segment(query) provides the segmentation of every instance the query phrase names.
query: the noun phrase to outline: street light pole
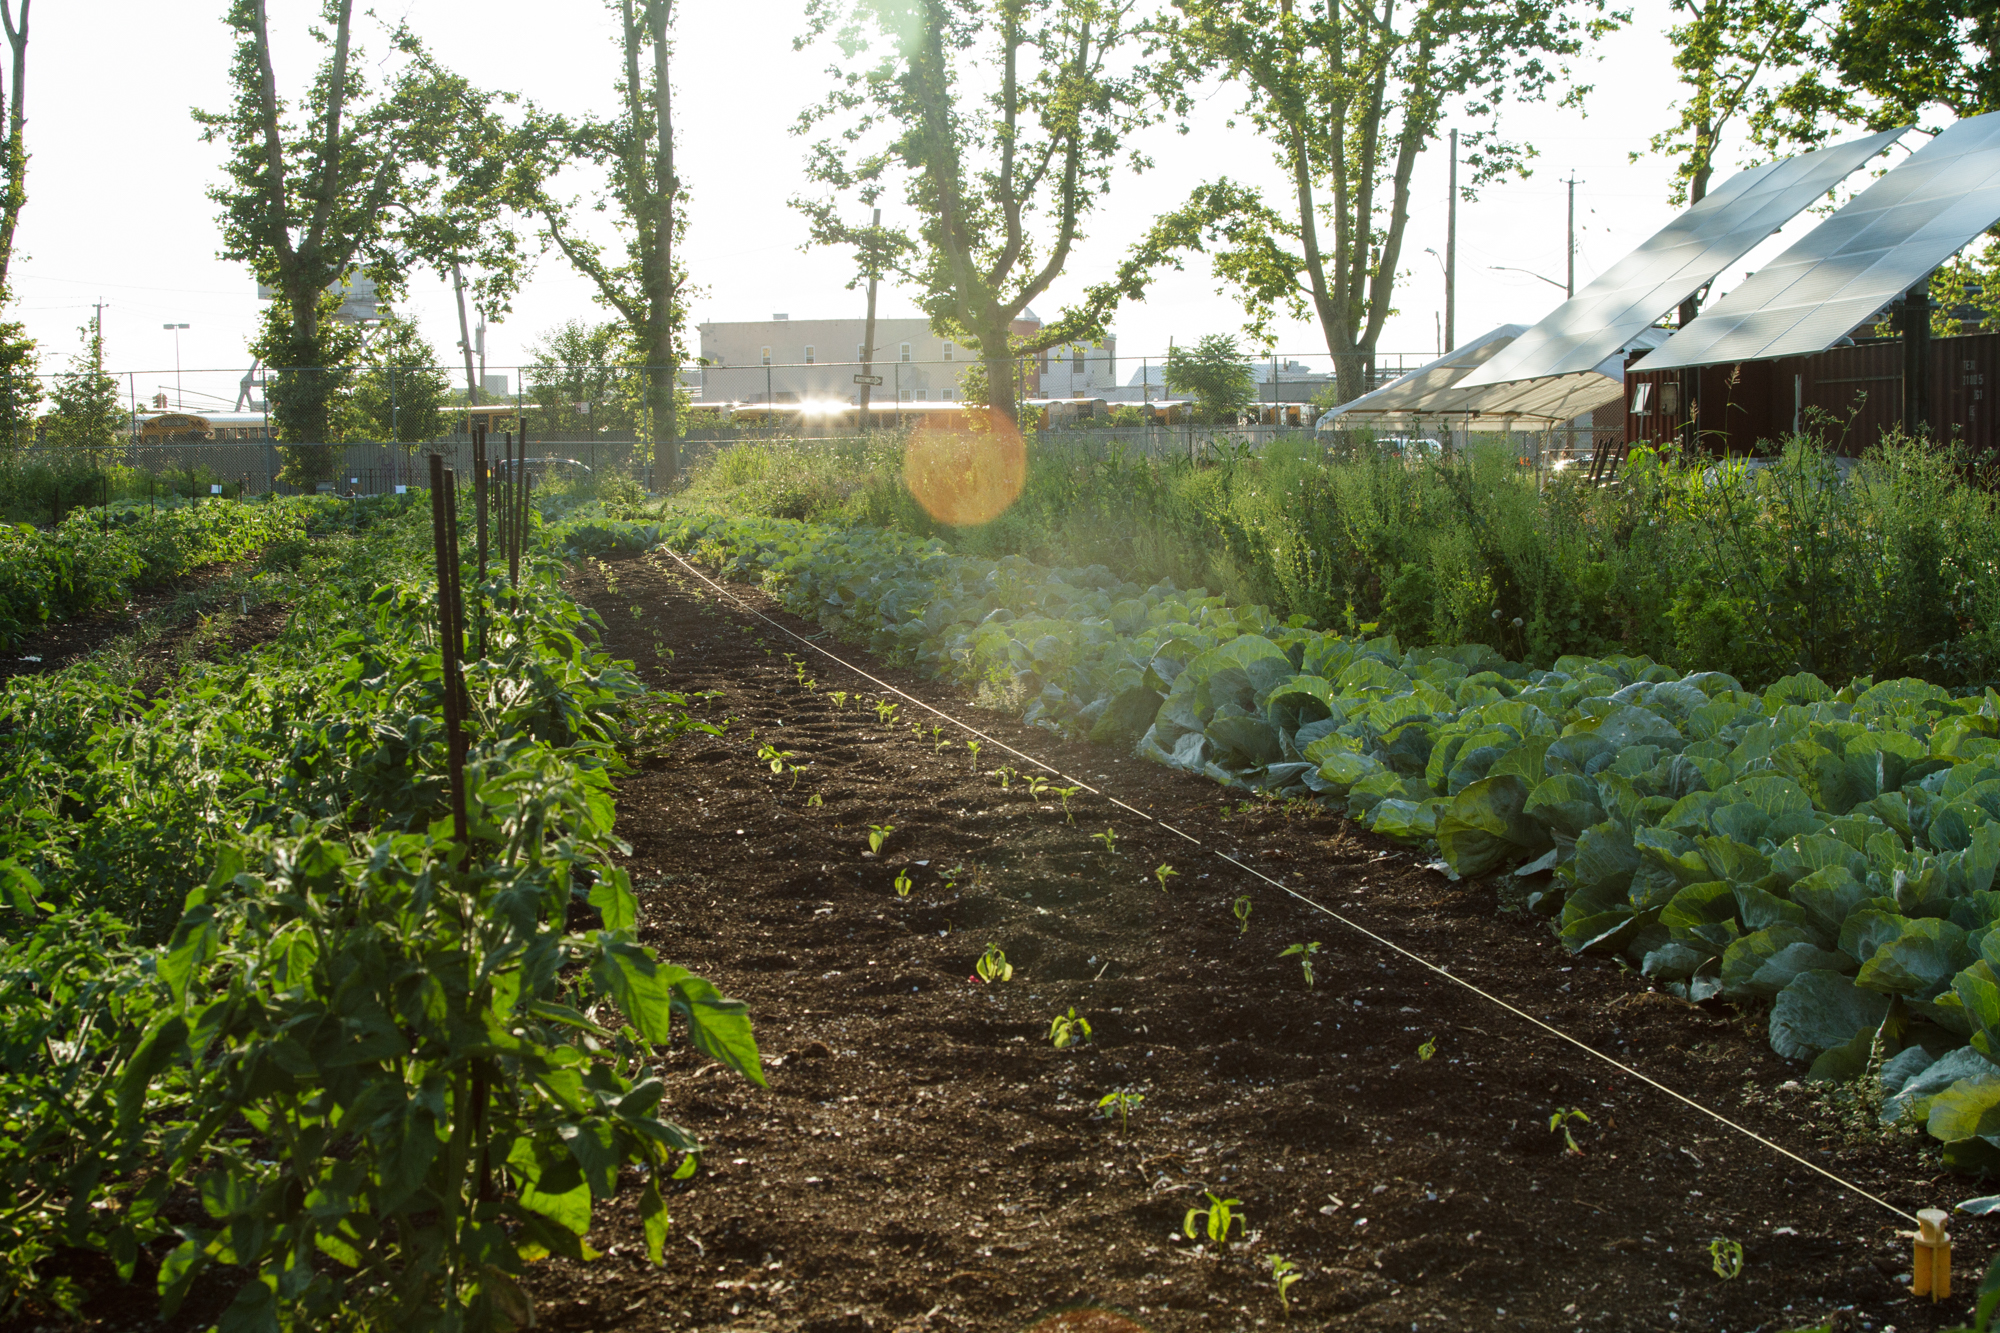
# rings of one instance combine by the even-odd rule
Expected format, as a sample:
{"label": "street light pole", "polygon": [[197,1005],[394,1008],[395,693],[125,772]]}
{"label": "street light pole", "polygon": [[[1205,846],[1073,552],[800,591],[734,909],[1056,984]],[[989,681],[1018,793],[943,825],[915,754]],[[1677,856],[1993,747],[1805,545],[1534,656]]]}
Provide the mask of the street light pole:
{"label": "street light pole", "polygon": [[188,323],[165,323],[163,329],[173,331],[176,351],[176,409],[182,407],[184,403],[181,374],[181,363],[179,343],[179,332],[190,327]]}

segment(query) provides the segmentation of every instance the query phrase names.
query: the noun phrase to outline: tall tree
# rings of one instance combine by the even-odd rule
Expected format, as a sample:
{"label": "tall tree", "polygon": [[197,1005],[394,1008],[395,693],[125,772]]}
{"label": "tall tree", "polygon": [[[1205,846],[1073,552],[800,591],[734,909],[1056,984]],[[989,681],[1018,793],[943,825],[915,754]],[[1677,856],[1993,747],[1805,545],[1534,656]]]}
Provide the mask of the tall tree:
{"label": "tall tree", "polygon": [[83,347],[72,359],[70,370],[55,375],[50,397],[52,409],[45,421],[46,442],[60,447],[78,449],[103,449],[111,447],[128,426],[117,379],[103,371],[103,334],[95,314],[79,331]]}
{"label": "tall tree", "polygon": [[645,378],[637,368],[645,359],[634,355],[629,331],[621,320],[598,323],[573,318],[547,330],[527,349],[531,361],[523,370],[524,393],[537,407],[538,434],[586,436],[604,429],[629,430],[636,424],[632,389]]}
{"label": "tall tree", "polygon": [[1815,18],[1816,0],[1672,0],[1673,12],[1684,19],[1668,30],[1673,66],[1684,91],[1675,123],[1651,139],[1649,148],[1675,164],[1671,195],[1675,204],[1693,204],[1704,198],[1716,168],[1719,146],[1725,133],[1736,127],[1749,137],[1770,120],[1773,95],[1781,80],[1812,56],[1813,41],[1809,24]]}
{"label": "tall tree", "polygon": [[449,382],[438,366],[436,350],[412,321],[392,317],[370,342],[352,394],[349,433],[364,439],[384,442],[425,443],[452,430],[444,409],[449,397]]}
{"label": "tall tree", "polygon": [[238,38],[232,73],[237,97],[227,110],[195,112],[205,140],[227,145],[226,181],[209,194],[223,208],[224,258],[247,262],[276,293],[272,315],[253,350],[272,368],[271,410],[281,441],[321,445],[338,429],[332,411],[351,369],[337,360],[329,289],[364,269],[389,291],[402,281],[409,255],[394,226],[426,144],[436,140],[436,121],[457,106],[406,28],[390,33],[390,46],[403,59],[376,90],[361,74],[370,64],[353,41],[353,0],[321,0],[319,21],[307,31],[326,52],[309,89],[293,106],[279,95],[266,0],[233,0],[226,21]]}
{"label": "tall tree", "polygon": [[[1142,79],[1117,63],[1132,48],[1131,3],[1119,0],[809,0],[806,43],[826,38],[836,49],[836,91],[801,117],[800,132],[838,127],[814,144],[807,173],[830,197],[800,202],[817,243],[853,245],[913,285],[933,325],[980,349],[988,407],[1012,419],[1016,411],[1014,358],[1058,344],[1099,339],[1122,290],[1117,284],[1100,285],[1077,307],[1035,333],[1014,337],[1009,329],[1061,274],[1089,213],[1105,196],[1127,135],[1160,114]],[[835,196],[855,189],[867,194],[898,173],[918,225],[915,235],[848,222]]]}
{"label": "tall tree", "polygon": [[1279,311],[1316,320],[1334,359],[1343,400],[1357,395],[1394,302],[1402,246],[1411,209],[1410,184],[1418,156],[1438,138],[1443,115],[1452,108],[1475,127],[1460,136],[1469,151],[1467,190],[1525,167],[1533,151],[1498,134],[1502,102],[1540,101],[1561,88],[1564,104],[1575,104],[1587,89],[1569,83],[1569,61],[1625,16],[1607,11],[1605,0],[1517,0],[1469,5],[1459,0],[1306,0],[1175,0],[1175,10],[1156,25],[1163,56],[1154,81],[1168,95],[1201,77],[1221,74],[1244,89],[1246,114],[1267,139],[1290,182],[1289,199],[1268,205],[1257,193],[1225,179],[1202,186],[1135,251],[1137,273],[1174,248],[1211,248],[1217,272],[1238,289],[1258,334]]}
{"label": "tall tree", "polygon": [[620,19],[621,76],[617,85],[623,105],[614,119],[532,116],[522,142],[557,152],[552,168],[562,160],[587,162],[609,172],[612,219],[623,245],[623,261],[615,261],[578,229],[578,204],[561,202],[544,190],[537,199],[549,238],[596,287],[598,299],[620,317],[644,357],[645,416],[651,427],[660,482],[669,487],[677,482],[679,421],[676,395],[687,282],[675,248],[685,227],[685,191],[675,168],[671,86],[673,0],[610,0]]}
{"label": "tall tree", "polygon": [[1205,423],[1229,423],[1256,399],[1254,375],[1244,361],[1234,338],[1225,334],[1203,336],[1194,346],[1178,345],[1171,347],[1163,371],[1164,384],[1173,392],[1190,394],[1194,399],[1197,419]]}
{"label": "tall tree", "polygon": [[14,18],[11,0],[0,0],[0,31],[4,31],[11,55],[11,90],[6,97],[6,139],[0,166],[4,171],[4,187],[0,187],[0,292],[6,292],[18,221],[26,199],[25,181],[28,158],[25,145],[25,84],[31,0],[21,0],[18,24]]}

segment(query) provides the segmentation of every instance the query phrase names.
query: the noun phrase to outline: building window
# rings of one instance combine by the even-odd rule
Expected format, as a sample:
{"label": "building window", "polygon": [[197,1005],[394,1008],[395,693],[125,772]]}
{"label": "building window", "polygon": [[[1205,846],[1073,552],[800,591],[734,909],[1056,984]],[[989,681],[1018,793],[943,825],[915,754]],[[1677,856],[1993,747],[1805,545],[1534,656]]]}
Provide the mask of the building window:
{"label": "building window", "polygon": [[957,396],[954,390],[946,389],[941,392],[941,399],[944,401],[955,401]]}
{"label": "building window", "polygon": [[1079,374],[1085,372],[1086,362],[1086,352],[1080,347],[1072,348],[1072,364],[1071,369],[1073,374]]}
{"label": "building window", "polygon": [[804,361],[806,365],[815,364],[815,349],[814,345],[806,345],[804,349]]}
{"label": "building window", "polygon": [[945,362],[950,362],[954,360],[955,348],[952,342],[947,341],[943,345],[942,357]]}
{"label": "building window", "polygon": [[919,389],[915,391],[915,398],[920,401],[926,401],[928,398],[928,391],[924,389]]}
{"label": "building window", "polygon": [[911,344],[906,342],[900,345],[900,360],[906,363],[911,361]]}
{"label": "building window", "polygon": [[1072,395],[1072,400],[1083,400],[1086,396],[1084,391],[1080,390],[1073,390]]}
{"label": "building window", "polygon": [[772,364],[771,357],[771,349],[768,345],[761,348],[761,364],[768,366]]}

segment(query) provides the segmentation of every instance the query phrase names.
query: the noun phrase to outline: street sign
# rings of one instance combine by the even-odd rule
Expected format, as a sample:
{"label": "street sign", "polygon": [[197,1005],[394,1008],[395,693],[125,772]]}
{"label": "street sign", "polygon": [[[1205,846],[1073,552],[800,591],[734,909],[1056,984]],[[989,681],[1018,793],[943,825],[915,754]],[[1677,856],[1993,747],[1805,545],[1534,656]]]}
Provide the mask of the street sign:
{"label": "street sign", "polygon": [[881,386],[884,382],[884,377],[877,375],[862,375],[858,374],[853,377],[853,382],[860,385]]}

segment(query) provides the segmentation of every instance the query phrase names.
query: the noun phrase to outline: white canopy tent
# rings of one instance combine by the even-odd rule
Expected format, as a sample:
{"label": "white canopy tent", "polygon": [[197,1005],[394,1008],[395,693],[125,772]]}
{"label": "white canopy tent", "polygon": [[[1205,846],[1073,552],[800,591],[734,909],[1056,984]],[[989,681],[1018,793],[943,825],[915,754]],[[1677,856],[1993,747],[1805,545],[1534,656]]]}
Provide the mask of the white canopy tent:
{"label": "white canopy tent", "polygon": [[1617,351],[1588,371],[1461,388],[1463,382],[1525,332],[1528,326],[1507,323],[1365,395],[1333,408],[1321,418],[1321,430],[1348,430],[1366,427],[1391,431],[1422,430],[1427,424],[1465,430],[1536,431],[1551,429],[1601,407],[1622,402],[1625,352],[1657,347],[1668,337],[1668,329],[1644,328]]}

